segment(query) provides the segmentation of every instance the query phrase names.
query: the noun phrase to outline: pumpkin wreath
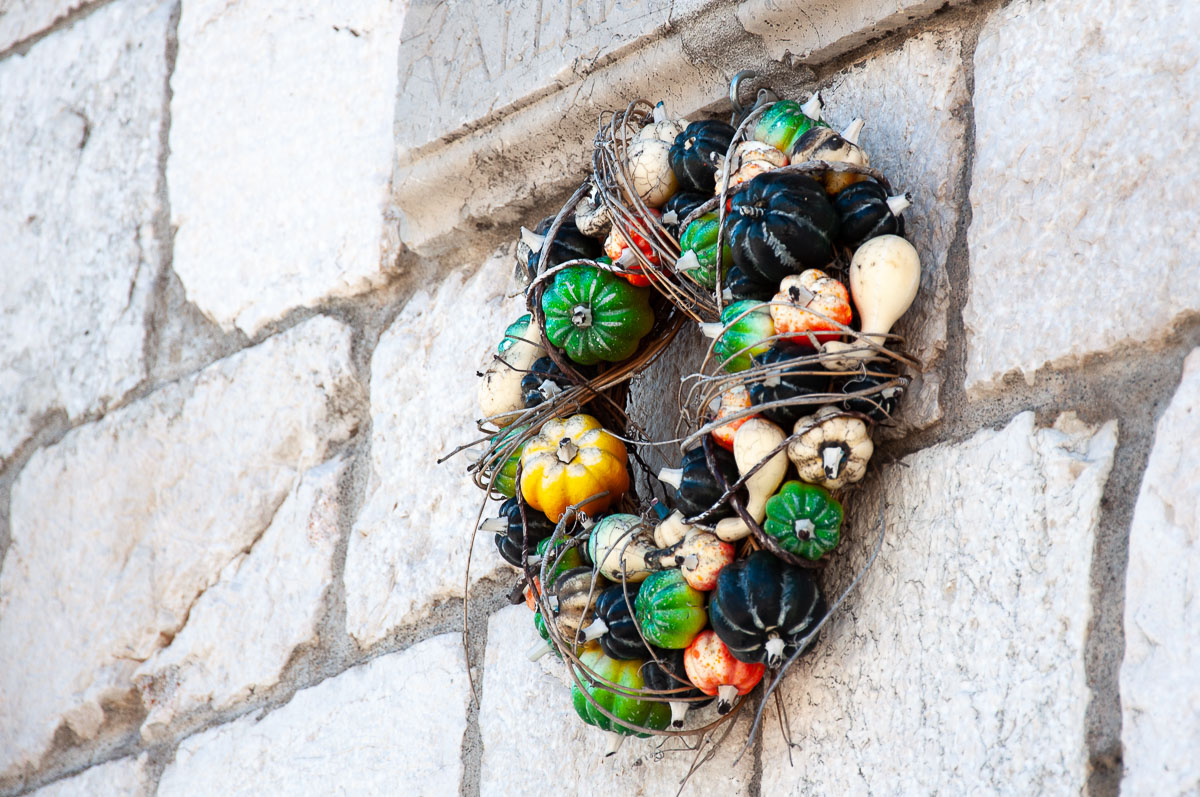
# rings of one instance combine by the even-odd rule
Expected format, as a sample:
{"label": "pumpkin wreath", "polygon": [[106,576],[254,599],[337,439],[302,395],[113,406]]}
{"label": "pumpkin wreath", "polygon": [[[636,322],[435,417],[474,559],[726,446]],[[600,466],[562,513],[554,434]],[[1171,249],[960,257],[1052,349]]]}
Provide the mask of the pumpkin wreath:
{"label": "pumpkin wreath", "polygon": [[[521,231],[516,259],[529,278],[525,293],[528,312],[505,330],[478,390],[486,445],[467,470],[488,498],[503,500],[499,514],[476,525],[492,535],[501,557],[518,570],[513,602],[526,598],[538,636],[531,658],[553,651],[567,666],[574,709],[582,720],[610,734],[610,754],[627,736],[688,736],[715,747],[715,730],[736,715],[756,691],[761,697],[746,749],[758,731],[767,698],[874,561],[883,541],[882,523],[866,565],[835,600],[821,587],[821,567],[842,540],[845,493],[869,472],[873,430],[892,421],[914,365],[891,329],[917,296],[921,262],[903,235],[908,195],[896,194],[857,142],[860,119],[839,135],[823,119],[819,93],[802,104],[764,89],[751,109],[739,103],[740,72],[731,85],[732,121],[671,119],[662,106],[639,101],[601,118],[588,177],[557,214]],[[624,412],[629,380],[652,364],[687,323],[695,323],[710,340],[701,370],[684,378],[675,440],[653,440]],[[678,446],[682,465],[653,473],[639,452],[647,446]],[[692,724],[690,709],[715,702],[715,715]],[[640,495],[632,465],[652,487]]]}

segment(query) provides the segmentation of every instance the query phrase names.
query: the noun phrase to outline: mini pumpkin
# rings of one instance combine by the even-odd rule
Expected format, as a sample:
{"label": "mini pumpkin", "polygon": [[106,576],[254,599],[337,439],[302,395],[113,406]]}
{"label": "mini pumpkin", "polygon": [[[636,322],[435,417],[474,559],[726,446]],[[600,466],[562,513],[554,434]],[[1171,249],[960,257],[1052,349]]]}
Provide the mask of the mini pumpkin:
{"label": "mini pumpkin", "polygon": [[[716,285],[718,260],[717,255],[717,245],[720,228],[717,214],[713,212],[702,215],[693,221],[686,227],[680,240],[680,246],[683,254],[676,264],[675,271],[684,273],[705,288],[710,290]],[[727,268],[732,262],[732,255],[726,240],[722,246],[721,265]]]}
{"label": "mini pumpkin", "polygon": [[602,361],[617,362],[634,354],[641,339],[653,328],[654,319],[647,290],[637,288],[609,273],[593,267],[579,266],[565,269],[556,275],[553,285],[543,293],[542,301],[547,337],[551,343],[563,349],[571,360],[584,365],[592,365]]}
{"label": "mini pumpkin", "polygon": [[676,193],[664,204],[660,221],[668,233],[674,238],[679,238],[682,224],[692,212],[711,199],[711,193],[699,193],[694,191],[682,190]]}
{"label": "mini pumpkin", "polygon": [[661,692],[670,692],[671,727],[682,728],[686,714],[691,708],[699,708],[710,704],[712,700],[695,700],[705,695],[687,680],[684,662],[684,651],[655,649],[655,658],[647,661],[643,669],[645,685],[649,689]]}
{"label": "mini pumpkin", "polygon": [[607,495],[588,502],[582,509],[592,517],[612,505],[629,489],[625,444],[600,426],[600,422],[590,415],[578,414],[565,419],[551,419],[545,423],[539,433],[526,443],[522,456],[521,494],[530,505],[544,512],[549,519],[557,523],[568,507],[607,490]]}
{"label": "mini pumpkin", "polygon": [[[672,716],[667,703],[640,699],[631,693],[646,688],[642,673],[643,661],[614,659],[606,655],[598,644],[592,642],[579,656],[581,664],[599,677],[618,686],[621,691],[614,691],[592,681],[583,670],[577,669],[576,673],[586,692],[585,696],[578,683],[572,684],[572,700],[575,711],[584,722],[610,734],[607,755],[614,755],[626,735],[645,737],[650,735],[640,728],[659,730],[666,728]],[[597,709],[591,700],[616,717],[615,721]]]}
{"label": "mini pumpkin", "polygon": [[[818,364],[805,361],[814,357],[811,348],[800,346],[784,341],[777,341],[768,351],[752,358],[755,366],[767,369],[766,374],[749,385],[748,395],[753,405],[764,405],[773,402],[800,399],[809,395],[828,392],[830,384],[829,373]],[[791,428],[800,417],[810,414],[812,408],[801,403],[770,408],[762,411],[762,416],[784,428]]]}
{"label": "mini pumpkin", "polygon": [[784,482],[779,492],[766,502],[766,517],[763,528],[766,533],[777,539],[783,549],[794,554],[814,561],[835,548],[839,540],[843,514],[842,506],[824,487],[793,481]]}
{"label": "mini pumpkin", "polygon": [[529,314],[525,314],[508,326],[504,337],[497,347],[497,356],[486,366],[478,392],[478,403],[483,416],[502,428],[516,421],[524,408],[521,386],[523,376],[536,360],[546,355],[546,351],[540,344],[540,335]]}
{"label": "mini pumpkin", "polygon": [[838,218],[822,186],[807,175],[775,171],[756,177],[745,189],[732,197],[725,224],[734,263],[749,277],[757,281],[778,284],[784,277],[811,268],[822,268],[833,259],[832,243],[838,229]]}
{"label": "mini pumpkin", "polygon": [[635,583],[615,584],[606,588],[599,594],[594,607],[594,620],[585,630],[586,641],[597,640],[606,654],[612,658],[623,660],[648,658],[649,651],[638,632],[633,610],[639,585]]}
{"label": "mini pumpkin", "polygon": [[585,566],[568,570],[555,578],[553,591],[556,607],[554,620],[560,634],[568,644],[582,642],[584,636],[583,629],[594,619],[594,608],[599,596],[609,585],[608,581],[594,573],[590,567]]}
{"label": "mini pumpkin", "polygon": [[761,680],[765,671],[764,665],[760,663],[747,663],[736,658],[722,640],[710,629],[699,634],[685,650],[683,660],[688,679],[704,694],[717,696],[717,713],[724,715],[732,709],[736,696],[748,694]]}
{"label": "mini pumpkin", "polygon": [[635,614],[639,628],[647,642],[662,648],[677,649],[686,647],[707,623],[706,594],[690,586],[678,570],[668,569],[653,574],[641,583],[635,606]]}
{"label": "mini pumpkin", "polygon": [[[862,128],[862,120],[857,120],[841,135],[826,127],[812,128],[795,141],[788,153],[792,163],[800,163],[812,160],[823,161],[831,163],[840,162],[863,166],[869,166],[869,157],[856,143],[858,134]],[[822,174],[821,181],[829,194],[836,194],[853,184],[868,179],[865,175],[848,172],[838,172],[830,171]]]}
{"label": "mini pumpkin", "polygon": [[657,551],[653,540],[652,529],[644,525],[640,517],[632,514],[616,513],[603,517],[591,527],[588,540],[588,553],[601,574],[613,581],[641,582],[653,572],[662,569],[661,563],[653,556]]}
{"label": "mini pumpkin", "polygon": [[751,367],[751,356],[765,352],[769,348],[775,331],[769,308],[757,302],[746,300],[729,305],[721,312],[721,322],[700,324],[700,330],[706,337],[717,338],[712,350],[725,370],[732,373],[743,371]]}
{"label": "mini pumpkin", "polygon": [[601,248],[595,239],[581,232],[572,218],[566,218],[560,226],[550,247],[548,252],[544,252],[546,235],[553,223],[555,217],[547,217],[537,224],[532,231],[522,228],[521,237],[517,247],[517,261],[525,266],[531,278],[537,275],[540,268],[548,269],[565,262],[576,259],[593,259],[601,253]]}
{"label": "mini pumpkin", "polygon": [[789,163],[787,156],[773,146],[755,141],[746,141],[738,144],[732,157],[728,162],[724,162],[715,175],[716,190],[726,187],[725,172],[732,169],[727,187],[730,190],[763,174],[785,166]]}
{"label": "mini pumpkin", "polygon": [[729,124],[716,120],[704,120],[691,123],[674,141],[669,152],[670,165],[683,189],[712,195],[715,185],[714,174],[724,158],[736,132]]}
{"label": "mini pumpkin", "polygon": [[[725,493],[717,474],[710,469],[703,446],[697,446],[685,453],[679,468],[664,468],[659,471],[658,480],[675,488],[675,503],[686,516],[694,516],[708,510]],[[714,463],[727,484],[731,484],[738,479],[738,468],[733,456],[722,448],[716,447],[713,452]],[[727,504],[710,517],[712,521],[733,514],[733,509]]]}
{"label": "mini pumpkin", "polygon": [[796,140],[815,125],[821,125],[822,103],[819,94],[814,94],[807,103],[803,104],[793,100],[783,100],[777,102],[760,116],[753,129],[753,140],[769,144],[784,152],[788,151]]}
{"label": "mini pumpkin", "polygon": [[852,249],[856,249],[869,239],[885,234],[904,235],[904,221],[901,214],[911,203],[911,197],[907,194],[889,197],[884,187],[874,180],[867,179],[848,187],[837,194],[833,201],[833,205],[840,218],[839,241]]}
{"label": "mini pumpkin", "polygon": [[512,426],[491,439],[491,444],[499,446],[495,458],[484,464],[484,476],[491,480],[491,490],[507,498],[511,498],[516,495],[516,475],[525,443],[518,444],[506,453],[516,438],[528,430],[528,425]]}
{"label": "mini pumpkin", "polygon": [[827,406],[819,409],[814,415],[798,420],[794,430],[796,437],[787,448],[788,457],[795,466],[801,480],[833,490],[862,479],[874,449],[868,425],[859,418],[844,415],[835,407]]}
{"label": "mini pumpkin", "polygon": [[[737,385],[724,393],[720,398],[716,413],[715,420],[719,420],[746,409],[753,405],[751,394],[745,386]],[[733,451],[733,443],[736,432],[746,421],[755,416],[749,415],[728,422],[712,430],[713,439],[723,448],[729,451]]]}
{"label": "mini pumpkin", "polygon": [[[604,253],[612,263],[631,273],[618,274],[621,278],[638,287],[648,287],[651,283],[650,279],[643,274],[643,268],[634,251],[634,246],[642,254],[651,265],[659,265],[660,259],[654,247],[637,230],[624,228],[618,223],[614,223],[604,243]],[[660,218],[659,212],[651,208],[650,215],[656,219]]]}
{"label": "mini pumpkin", "polygon": [[[838,324],[847,325],[851,322],[853,313],[849,295],[844,285],[819,269],[808,269],[800,274],[786,277],[781,281],[780,290],[772,300],[770,311],[776,332],[796,344],[819,348],[820,343],[839,338]],[[816,334],[823,331],[832,331],[825,334]]]}
{"label": "mini pumpkin", "polygon": [[524,508],[524,523],[522,519],[522,500],[516,497],[511,497],[501,504],[498,516],[486,519],[479,527],[480,531],[495,532],[494,540],[500,556],[507,562],[516,567],[521,567],[523,550],[528,548],[530,558],[536,559],[537,544],[551,536],[556,525],[551,523],[539,512],[526,504]]}
{"label": "mini pumpkin", "polygon": [[836,380],[841,382],[837,389],[842,393],[851,394],[867,390],[876,391],[864,396],[849,396],[841,401],[840,406],[847,411],[860,412],[878,422],[889,420],[892,416],[900,399],[906,390],[902,383],[877,391],[881,385],[896,380],[897,368],[890,360],[873,361],[866,365],[864,370],[849,377]]}

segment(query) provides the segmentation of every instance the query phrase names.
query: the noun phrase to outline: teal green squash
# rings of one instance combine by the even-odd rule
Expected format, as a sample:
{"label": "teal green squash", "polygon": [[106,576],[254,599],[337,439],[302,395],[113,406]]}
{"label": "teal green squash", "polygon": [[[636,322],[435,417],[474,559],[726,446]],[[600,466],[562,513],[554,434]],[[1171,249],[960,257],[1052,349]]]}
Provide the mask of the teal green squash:
{"label": "teal green squash", "polygon": [[841,504],[823,487],[796,481],[787,481],[777,494],[766,501],[766,519],[763,526],[765,532],[778,540],[781,547],[791,553],[814,561],[833,549],[839,543],[843,512]]}
{"label": "teal green squash", "polygon": [[531,329],[532,317],[527,313],[520,317],[506,328],[504,336],[497,347],[498,354],[503,354],[516,343],[523,339],[527,340],[536,344],[539,338],[536,328]]}
{"label": "teal green squash", "polygon": [[801,103],[793,100],[783,100],[776,103],[759,118],[754,127],[752,138],[757,141],[771,145],[785,153],[789,152],[793,144],[806,132],[816,126],[829,126],[825,122],[812,119],[804,113]]}
{"label": "teal green squash", "polygon": [[706,595],[690,586],[679,569],[669,569],[651,575],[642,584],[635,603],[635,617],[646,641],[659,647],[670,649],[686,648],[707,624]]}
{"label": "teal green squash", "polygon": [[[615,722],[595,708],[577,684],[572,685],[572,700],[576,712],[585,723],[616,734],[646,737],[648,733],[635,729],[635,726],[656,730],[664,730],[671,721],[671,711],[667,703],[639,699],[635,696],[615,692],[596,684],[589,684],[585,673],[577,669],[576,673],[586,686],[587,693],[606,710],[619,718],[620,722]],[[645,662],[641,660],[621,660],[613,659],[604,654],[598,643],[593,642],[588,645],[579,657],[582,664],[599,676],[628,690],[638,690],[646,688],[641,670]]]}
{"label": "teal green squash", "polygon": [[636,287],[608,272],[588,266],[569,267],[557,274],[553,284],[542,296],[542,307],[546,321],[546,334],[551,343],[563,349],[572,361],[585,365],[592,365],[602,361],[615,362],[626,359],[635,352],[640,341],[653,328],[654,316],[649,303],[649,289]]}
{"label": "teal green squash", "polygon": [[[729,305],[722,311],[720,323],[701,325],[702,332],[711,337],[720,336],[714,346],[714,354],[727,372],[735,373],[746,370],[752,366],[752,357],[766,352],[771,346],[771,338],[775,334],[774,325],[767,305],[753,300],[742,300]],[[727,324],[729,329],[720,333]]]}
{"label": "teal green squash", "polygon": [[[688,269],[685,273],[705,288],[711,290],[715,287],[717,275],[717,240],[720,227],[718,214],[714,212],[702,215],[690,223],[685,229],[680,241],[681,250],[685,253],[689,251],[694,252],[699,268]],[[722,247],[722,266],[727,269],[732,263],[732,253],[726,240]]]}

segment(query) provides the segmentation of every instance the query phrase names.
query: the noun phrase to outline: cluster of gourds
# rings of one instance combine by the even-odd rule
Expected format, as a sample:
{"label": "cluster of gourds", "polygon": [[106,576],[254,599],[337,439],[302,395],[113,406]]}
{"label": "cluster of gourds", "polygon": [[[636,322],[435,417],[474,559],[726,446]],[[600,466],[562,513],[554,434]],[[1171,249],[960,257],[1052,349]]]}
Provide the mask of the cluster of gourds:
{"label": "cluster of gourds", "polygon": [[[765,110],[728,156],[738,131],[724,122],[671,120],[662,111],[629,138],[624,169],[647,214],[678,240],[682,256],[673,264],[632,228],[617,223],[596,193],[584,197],[545,244],[554,218],[522,232],[516,258],[533,279],[546,282],[538,306],[508,327],[483,378],[478,398],[484,418],[499,430],[490,450],[504,453],[483,464],[491,493],[506,497],[498,515],[483,522],[503,559],[526,573],[538,573],[524,588],[540,637],[533,655],[570,650],[574,706],[581,719],[621,738],[683,725],[686,709],[714,698],[722,715],[760,682],[767,668],[778,668],[809,644],[828,607],[809,566],[839,544],[844,509],[833,493],[863,477],[873,450],[871,427],[893,413],[903,382],[883,350],[892,326],[914,301],[921,272],[916,251],[903,239],[905,196],[893,196],[867,173],[868,157],[856,141],[861,121],[839,135],[822,120],[819,96],[805,104],[781,100]],[[674,511],[655,501],[641,515],[628,512],[631,481],[625,443],[591,415],[576,412],[528,426],[528,410],[553,400],[570,385],[544,345],[546,340],[583,375],[629,358],[654,327],[653,288],[634,250],[654,266],[670,269],[723,299],[720,321],[702,325],[722,370],[756,375],[726,392],[679,468],[659,471]],[[847,286],[828,272],[838,250],[852,251]],[[816,162],[826,166],[804,172],[786,167]],[[697,216],[716,195],[724,206]],[[815,406],[811,396],[832,398]]]}

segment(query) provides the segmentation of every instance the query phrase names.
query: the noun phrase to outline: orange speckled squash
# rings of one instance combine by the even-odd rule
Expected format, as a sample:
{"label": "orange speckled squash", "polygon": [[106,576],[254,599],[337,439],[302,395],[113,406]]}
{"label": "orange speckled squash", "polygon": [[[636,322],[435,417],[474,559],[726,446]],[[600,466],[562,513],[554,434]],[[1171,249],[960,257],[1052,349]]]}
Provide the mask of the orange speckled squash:
{"label": "orange speckled squash", "polygon": [[699,634],[684,651],[684,665],[688,679],[705,694],[718,696],[718,713],[724,714],[731,710],[736,695],[745,695],[760,682],[766,667],[760,663],[744,663],[735,658],[728,648],[712,630],[705,630]]}

